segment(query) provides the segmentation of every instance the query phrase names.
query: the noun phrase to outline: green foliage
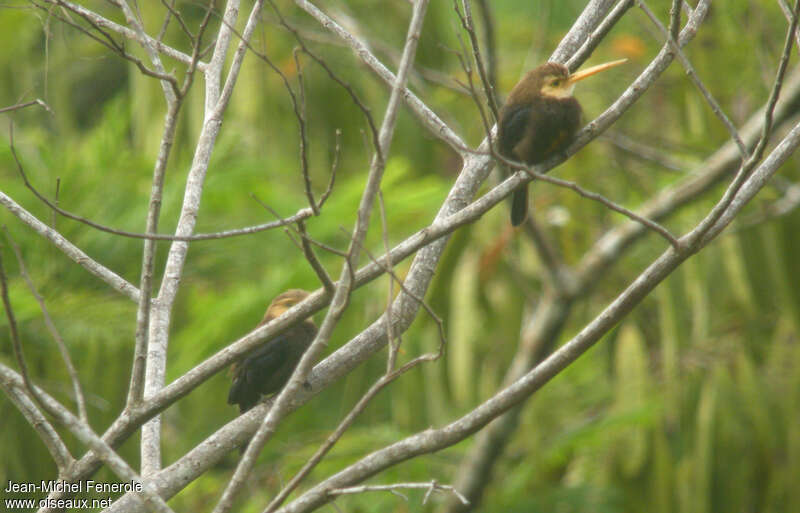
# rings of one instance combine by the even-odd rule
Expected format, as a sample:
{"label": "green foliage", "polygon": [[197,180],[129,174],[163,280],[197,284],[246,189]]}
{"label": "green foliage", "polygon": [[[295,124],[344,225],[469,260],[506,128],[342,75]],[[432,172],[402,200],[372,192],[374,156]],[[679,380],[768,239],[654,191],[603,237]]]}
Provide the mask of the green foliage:
{"label": "green foliage", "polygon": [[[614,332],[531,399],[483,501],[482,512],[587,511],[800,511],[800,310],[800,214],[796,212],[748,227],[740,225],[674,273]],[[76,31],[24,3],[25,9],[0,7],[0,107],[40,96],[53,108],[53,116],[35,107],[2,116],[14,121],[16,150],[31,182],[50,198],[60,177],[59,205],[68,210],[117,229],[143,232],[155,159],[163,127],[164,103],[159,84]],[[527,300],[542,297],[544,268],[525,238],[509,230],[505,204],[453,235],[427,299],[444,321],[449,343],[444,360],[414,370],[377,396],[307,483],[329,476],[366,453],[432,425],[442,425],[495,393],[515,352]],[[252,196],[288,217],[306,204],[298,154],[299,128],[282,81],[261,60],[248,57],[211,159],[197,229],[205,233],[274,221]],[[318,288],[318,280],[293,243],[280,229],[254,235],[192,244],[172,321],[167,382],[177,377],[254,328],[272,296],[287,288]],[[125,405],[134,337],[136,304],[114,292],[3,210],[0,219],[22,249],[24,261],[79,369],[93,427],[101,433]],[[613,129],[661,150],[685,166],[676,174],[599,139],[554,172],[631,208],[678,180],[729,136],[676,64]],[[739,125],[767,95],[786,24],[777,6],[735,1],[714,8],[688,52],[704,82]],[[334,157],[335,129],[343,130],[335,188],[322,216],[308,221],[309,234],[323,243],[345,250],[367,172],[370,148],[364,115],[320,67],[301,55],[307,105],[310,174],[317,196],[325,189]],[[264,452],[236,511],[259,511],[330,433],[386,366],[382,352],[288,418]],[[391,245],[426,225],[434,216],[460,167],[456,157],[403,111],[382,186]],[[524,71],[545,60],[586,2],[492,2],[498,32],[499,92],[507,92]],[[531,190],[538,219],[568,264],[575,264],[604,231],[622,220],[616,213],[565,190],[538,183]],[[592,62],[628,56],[631,64],[577,88],[587,118],[593,118],[618,96],[661,47],[640,12],[633,8],[592,55]],[[32,377],[54,397],[74,409],[69,378],[4,238],[0,250],[9,277],[11,297]],[[228,380],[221,372],[164,413],[164,463],[171,463],[237,415],[225,402]],[[0,400],[1,480],[36,481],[55,476],[55,467],[42,444],[10,400]],[[175,228],[202,118],[203,80],[198,76],[184,107],[166,178],[159,232],[169,233]],[[576,304],[558,343],[570,339],[667,245],[651,233],[594,283],[592,292]],[[132,283],[139,283],[142,241],[114,236],[60,217],[54,223],[66,238]],[[363,35],[391,69],[406,31],[407,3],[358,1],[335,7],[365,22]],[[431,2],[417,64],[464,81],[464,72],[448,49],[459,48],[459,27],[450,2]],[[472,145],[485,135],[472,99],[414,75],[412,88]],[[349,83],[379,123],[388,93],[347,49],[312,41],[311,46]],[[472,444],[470,439],[442,452],[413,460],[383,472],[371,482],[448,480]],[[387,277],[358,290],[331,343],[332,352],[374,320],[386,306]],[[171,500],[177,511],[196,511],[216,502],[238,458],[233,454]],[[292,35],[278,28],[268,8],[253,47],[274,61],[297,91]],[[410,491],[407,500],[380,492],[337,499],[343,512],[433,511],[438,505],[420,506],[425,492]],[[8,145],[0,145],[0,189],[46,223],[52,214],[23,186]],[[402,361],[438,348],[438,331],[424,312],[404,336]],[[720,187],[665,222],[676,235],[694,225],[720,195]],[[0,317],[0,362],[15,367],[5,317]],[[374,256],[384,253],[377,209],[365,247]],[[309,31],[322,30],[286,1],[279,4],[291,22]],[[139,3],[150,30],[160,25],[161,3]],[[755,219],[780,192],[766,190],[743,217]],[[320,249],[319,256],[331,275],[339,276],[342,259]],[[122,456],[138,468],[137,437],[122,446]],[[202,14],[191,1],[176,4],[194,24]],[[785,165],[785,179],[800,180],[796,156]],[[170,243],[158,243],[157,269],[162,269]],[[670,1],[649,2],[664,20]],[[165,40],[185,42],[173,22]],[[99,3],[104,15],[123,22],[112,6]],[[86,449],[67,435],[73,455]],[[0,136],[7,141],[8,124],[0,122]],[[165,59],[165,67],[182,71],[183,66]],[[117,480],[105,469],[96,479]],[[409,265],[405,261],[395,269],[402,277]]]}

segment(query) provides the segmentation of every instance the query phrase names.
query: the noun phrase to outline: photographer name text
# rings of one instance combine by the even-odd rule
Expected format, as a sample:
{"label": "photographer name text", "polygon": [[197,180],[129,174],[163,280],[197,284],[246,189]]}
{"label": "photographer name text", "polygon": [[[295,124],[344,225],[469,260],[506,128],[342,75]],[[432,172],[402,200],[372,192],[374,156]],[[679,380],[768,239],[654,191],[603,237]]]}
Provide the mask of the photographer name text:
{"label": "photographer name text", "polygon": [[79,481],[73,483],[57,480],[43,480],[39,483],[31,482],[16,482],[9,480],[4,491],[7,493],[35,493],[39,492],[50,493],[54,492],[59,493],[82,493],[86,492],[107,493],[117,493],[138,492],[142,492],[142,484],[136,481],[112,483],[100,482],[92,480]]}

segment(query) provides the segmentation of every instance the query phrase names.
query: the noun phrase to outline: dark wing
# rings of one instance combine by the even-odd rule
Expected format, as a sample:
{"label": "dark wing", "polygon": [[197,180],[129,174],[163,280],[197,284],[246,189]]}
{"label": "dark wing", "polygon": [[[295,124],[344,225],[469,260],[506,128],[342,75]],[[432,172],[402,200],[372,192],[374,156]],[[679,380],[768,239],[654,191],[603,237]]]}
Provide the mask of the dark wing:
{"label": "dark wing", "polygon": [[520,158],[512,153],[514,148],[520,141],[523,137],[530,119],[531,109],[531,105],[517,104],[503,109],[500,115],[500,120],[498,128],[499,138],[499,148],[500,152],[503,156],[515,159]]}
{"label": "dark wing", "polygon": [[566,148],[571,142],[580,125],[581,109],[579,104],[573,97],[540,103],[540,107],[532,116],[532,122],[537,129],[536,136],[531,147],[531,163],[537,163]]}
{"label": "dark wing", "polygon": [[242,413],[256,404],[262,394],[274,393],[273,387],[279,389],[286,381],[281,382],[284,374],[288,377],[295,366],[287,360],[291,359],[290,351],[284,335],[270,341],[244,360],[237,368],[228,397],[228,404],[238,404]]}

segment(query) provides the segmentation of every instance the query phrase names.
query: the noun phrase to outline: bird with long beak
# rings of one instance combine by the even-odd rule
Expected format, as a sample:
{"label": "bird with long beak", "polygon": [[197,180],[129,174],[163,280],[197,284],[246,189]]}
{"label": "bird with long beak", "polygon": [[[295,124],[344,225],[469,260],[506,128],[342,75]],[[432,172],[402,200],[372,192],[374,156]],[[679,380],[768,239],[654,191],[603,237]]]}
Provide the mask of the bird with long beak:
{"label": "bird with long beak", "polygon": [[[304,353],[316,335],[317,329],[312,319],[308,318],[266,342],[242,361],[234,364],[231,368],[232,383],[227,400],[228,404],[238,404],[241,414],[255,405],[261,397],[279,392],[289,379]],[[291,289],[274,298],[258,326],[261,326],[279,317],[285,312],[309,296],[309,292],[299,289]]]}
{"label": "bird with long beak", "polygon": [[[528,72],[511,91],[505,104],[499,112],[498,131],[498,150],[503,157],[529,165],[534,165],[563,150],[571,143],[580,125],[581,106],[572,94],[576,83],[588,77],[624,63],[627,58],[591,67],[571,74],[566,67],[558,63],[548,62]],[[528,214],[528,185],[523,185],[514,191],[512,198],[511,224],[517,226],[523,223]]]}

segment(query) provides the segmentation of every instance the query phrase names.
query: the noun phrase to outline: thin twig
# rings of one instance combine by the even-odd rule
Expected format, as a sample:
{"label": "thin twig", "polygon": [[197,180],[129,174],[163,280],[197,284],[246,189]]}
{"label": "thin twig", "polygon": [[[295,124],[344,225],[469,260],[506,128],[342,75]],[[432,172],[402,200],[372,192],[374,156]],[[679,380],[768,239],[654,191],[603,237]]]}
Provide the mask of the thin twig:
{"label": "thin twig", "polygon": [[657,222],[647,219],[624,207],[606,198],[600,194],[583,188],[574,182],[557,178],[537,171],[533,168],[522,163],[516,162],[507,159],[496,153],[494,156],[509,167],[515,169],[522,170],[532,178],[537,179],[572,190],[581,196],[598,202],[610,209],[626,216],[640,223],[659,234],[674,247],[678,248],[680,245],[679,241],[664,227]]}
{"label": "thin twig", "polygon": [[301,243],[303,252],[305,257],[317,275],[327,293],[331,295],[334,293],[335,289],[332,279],[320,262],[313,250],[310,243],[305,224],[302,220],[297,222],[297,229],[301,236]]}
{"label": "thin twig", "polygon": [[22,103],[17,104],[6,107],[0,108],[0,114],[17,110],[19,110],[35,105],[39,105],[52,115],[54,113],[49,106],[42,100],[37,98],[37,99],[28,102]]}
{"label": "thin twig", "polygon": [[19,247],[13,239],[8,229],[4,224],[3,228],[10,246],[14,252],[19,266],[20,274],[23,278],[32,294],[37,301],[40,307],[47,328],[56,343],[63,360],[72,383],[73,392],[81,421],[88,424],[88,417],[85,398],[82,389],[77,371],[73,363],[68,350],[45,304],[44,300],[33,283],[28,273]]}
{"label": "thin twig", "polygon": [[766,104],[761,135],[750,157],[741,165],[734,179],[712,211],[703,221],[697,229],[682,238],[688,246],[697,246],[706,235],[723,216],[731,205],[742,186],[747,180],[751,172],[761,159],[766,148],[772,129],[774,111],[779,97],[791,52],[794,34],[797,29],[800,16],[800,0],[796,0],[792,20],[788,29],[783,50],[776,73],[774,84]]}
{"label": "thin twig", "polygon": [[480,51],[477,35],[475,31],[472,19],[471,4],[469,0],[461,0],[464,11],[463,16],[458,7],[457,0],[454,0],[454,9],[460,20],[463,27],[469,36],[475,64],[484,89],[484,93],[495,120],[499,120],[499,109],[493,84],[485,68],[483,60]]}
{"label": "thin twig", "polygon": [[614,26],[634,4],[634,0],[620,0],[603,21],[589,36],[580,48],[572,56],[565,64],[570,71],[574,71],[580,67],[580,65],[588,59],[599,44],[607,35]]}
{"label": "thin twig", "polygon": [[356,419],[366,408],[371,400],[384,388],[396,379],[421,363],[428,361],[434,361],[440,357],[441,352],[437,354],[426,354],[416,358],[399,368],[388,372],[379,378],[367,391],[342,420],[334,431],[301,468],[266,507],[263,513],[272,513],[285,501],[288,496],[317,465],[334,446]]}
{"label": "thin twig", "polygon": [[[94,25],[117,33],[127,39],[139,42],[141,36],[131,29],[118,24],[80,5],[71,2],[67,0],[42,0],[54,6],[59,6],[84,18],[91,21]],[[145,34],[145,40],[149,40],[156,48],[160,52],[180,62],[187,64],[191,63],[191,57]],[[201,71],[205,71],[207,64],[199,62],[198,67]],[[35,7],[41,7],[35,3]]]}
{"label": "thin twig", "polygon": [[297,30],[286,21],[277,7],[273,0],[268,0],[278,18],[280,25],[293,34],[296,40],[305,54],[312,58],[317,64],[325,70],[329,77],[342,87],[349,95],[354,103],[361,111],[365,118],[369,127],[373,144],[373,150],[378,152],[379,158],[383,159],[378,137],[379,133],[372,116],[371,111],[361,100],[352,88],[352,86],[339,77],[327,63],[308,48]]}
{"label": "thin twig", "polygon": [[665,28],[643,0],[637,0],[639,7],[666,38],[689,77],[698,89],[714,113],[724,125],[739,148],[744,160],[748,158],[748,152],[736,128],[697,74],[694,68],[677,43],[677,34],[679,30],[680,6],[681,0],[673,0],[673,6],[671,10],[672,17],[669,29]]}
{"label": "thin twig", "polygon": [[[475,87],[473,77],[473,69],[469,59],[466,57],[467,53],[466,47],[459,32],[456,35],[461,47],[461,52],[454,52],[457,58],[467,79],[467,83],[465,84],[456,79],[456,81],[461,87],[467,91],[475,104],[479,114],[484,129],[484,133],[490,144],[493,138],[492,133],[492,127],[494,124],[487,115],[482,101]],[[457,13],[457,0],[453,0]]]}
{"label": "thin twig", "polygon": [[45,416],[23,390],[13,386],[4,379],[0,379],[0,386],[8,397],[17,407],[34,430],[39,436],[53,459],[60,474],[67,472],[69,468],[75,461],[71,454],[56,430]]}
{"label": "thin twig", "polygon": [[300,209],[295,215],[273,222],[260,224],[248,227],[203,234],[187,235],[176,235],[139,233],[111,228],[65,210],[39,192],[28,179],[21,162],[18,157],[15,148],[13,134],[13,123],[10,130],[10,149],[20,175],[25,186],[41,201],[52,210],[64,217],[77,221],[103,232],[130,238],[178,242],[188,242],[208,240],[214,240],[247,235],[282,227],[313,216],[311,209]]}
{"label": "thin twig", "polygon": [[[346,253],[316,240],[309,236],[307,232],[304,234],[293,228],[292,224],[287,224],[283,231],[291,230],[299,237],[304,238],[311,244],[316,246],[325,251],[340,257],[347,257]],[[253,193],[251,193],[251,197],[260,205],[278,219],[282,220],[279,214],[271,207],[260,199]],[[298,249],[302,249],[302,244],[297,244]]]}
{"label": "thin twig", "polygon": [[300,129],[299,145],[302,176],[303,176],[304,189],[309,205],[316,216],[320,214],[319,207],[313,193],[311,177],[310,178],[308,159],[308,143],[306,121],[307,117],[304,77],[301,64],[298,55],[298,49],[294,48],[293,55],[298,81],[299,109],[295,109],[295,113],[298,118],[298,122]]}
{"label": "thin twig", "polygon": [[495,97],[495,102],[499,103],[497,99],[497,70],[499,66],[498,57],[496,46],[497,46],[494,17],[491,8],[490,0],[478,0],[478,5],[483,22],[484,32],[484,44],[486,48],[486,57],[487,77]]}
{"label": "thin twig", "polygon": [[318,204],[321,209],[322,207],[329,197],[333,190],[335,183],[336,173],[338,169],[341,150],[340,144],[341,134],[341,129],[335,129],[335,142],[333,160],[331,166],[331,172],[329,181],[326,189],[320,197]]}
{"label": "thin twig", "polygon": [[70,259],[123,295],[134,301],[139,301],[139,290],[132,284],[95,260],[65,238],[58,232],[34,216],[6,195],[0,190],[0,203],[10,212],[37,233],[48,240]]}
{"label": "thin twig", "polygon": [[670,171],[682,173],[689,167],[688,163],[683,162],[669,154],[657,148],[641,142],[622,133],[609,130],[601,138],[608,140],[612,144],[622,150],[640,159],[653,162]]}
{"label": "thin twig", "polygon": [[[792,23],[793,13],[790,7],[785,0],[778,0],[778,3],[788,23]],[[797,46],[800,48],[800,30],[795,30],[795,38]]]}
{"label": "thin twig", "polygon": [[415,5],[396,82],[392,90],[378,138],[378,143],[359,207],[348,255],[342,269],[339,282],[326,315],[313,342],[303,355],[287,384],[278,394],[270,410],[248,445],[246,450],[213,513],[224,513],[232,507],[233,499],[243,485],[246,477],[252,470],[258,453],[273,434],[279,421],[287,414],[289,401],[301,388],[318,356],[326,346],[334,328],[348,305],[353,283],[353,270],[357,266],[360,246],[365,237],[373,204],[385,167],[384,157],[388,153],[394,132],[401,91],[405,90],[408,74],[413,62],[428,0],[419,0]]}
{"label": "thin twig", "polygon": [[434,491],[443,491],[450,492],[460,500],[463,504],[468,505],[469,501],[452,486],[438,483],[435,480],[427,483],[400,483],[388,485],[365,485],[332,489],[328,491],[329,495],[359,494],[364,492],[385,491],[395,491],[399,489],[423,489],[427,491],[423,499],[423,504],[426,504],[431,492]]}
{"label": "thin twig", "polygon": [[[392,323],[386,322],[386,332],[389,349],[387,359],[387,374],[395,368],[397,356],[401,340],[395,336]],[[389,253],[390,247],[388,237],[388,226],[385,206],[382,189],[378,191],[378,202],[381,225],[382,240],[384,247],[384,252]],[[387,291],[387,301],[384,313],[387,318],[393,318],[392,307],[394,299],[394,281],[391,275],[389,277]],[[387,269],[391,271],[390,265]]]}
{"label": "thin twig", "polygon": [[172,0],[170,5],[166,0],[161,0],[162,5],[166,8],[168,12],[164,19],[161,29],[157,38],[158,42],[162,40],[166,32],[170,20],[174,17],[178,22],[183,32],[190,41],[194,41],[195,37],[187,25],[180,12],[175,7],[175,0]]}
{"label": "thin twig", "polygon": [[22,346],[19,336],[18,328],[15,316],[8,292],[7,279],[3,263],[2,252],[0,252],[0,294],[8,322],[12,345],[13,352],[18,365],[19,371],[25,385],[32,397],[38,400],[32,383],[29,376]]}

